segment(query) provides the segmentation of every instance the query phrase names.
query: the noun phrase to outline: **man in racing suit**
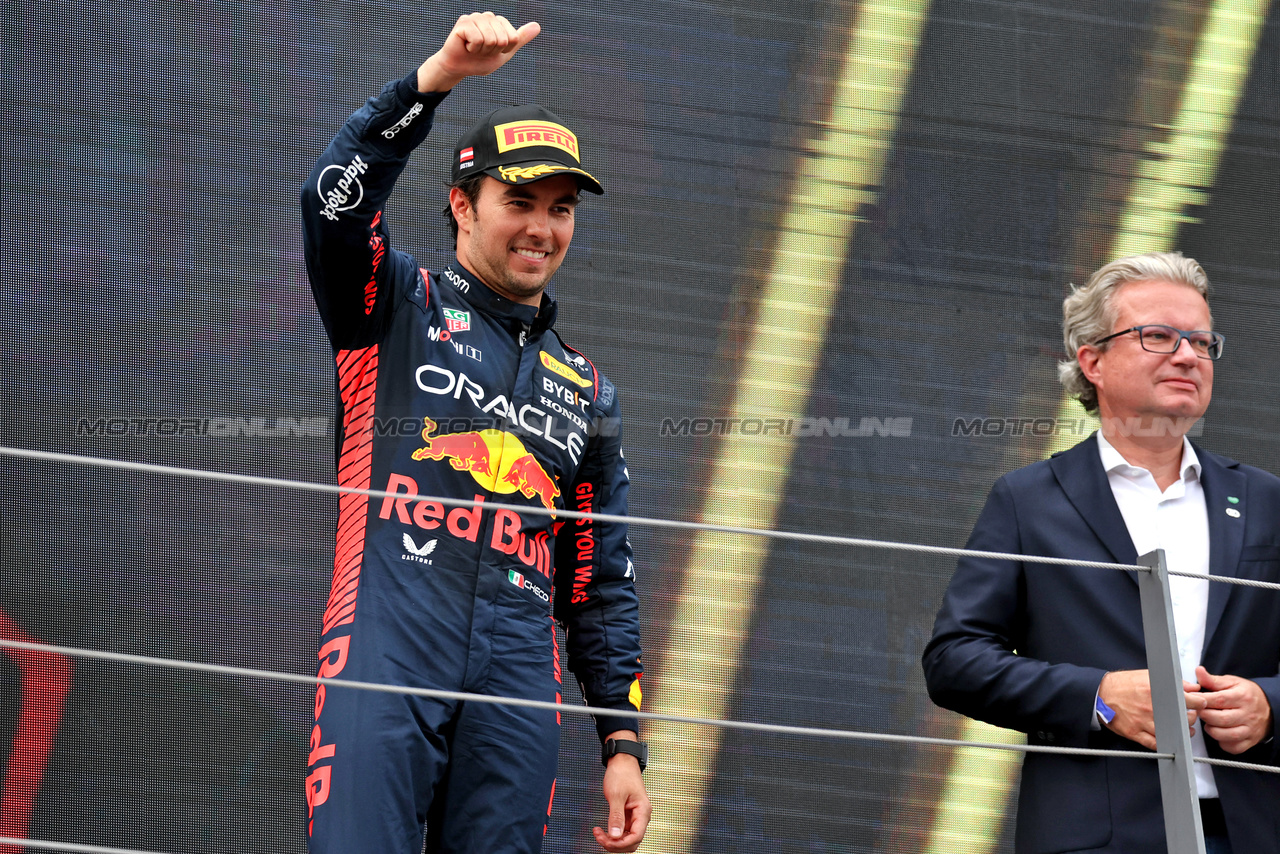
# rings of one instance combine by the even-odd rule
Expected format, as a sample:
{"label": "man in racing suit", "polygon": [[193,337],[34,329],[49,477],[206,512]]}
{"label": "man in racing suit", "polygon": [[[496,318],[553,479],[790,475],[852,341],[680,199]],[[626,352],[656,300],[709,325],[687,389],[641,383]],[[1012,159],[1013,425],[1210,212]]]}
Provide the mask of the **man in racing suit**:
{"label": "man in racing suit", "polygon": [[[341,485],[406,495],[384,499],[345,494],[340,498],[334,578],[322,625],[319,676],[559,702],[561,669],[551,616],[565,625],[569,665],[590,705],[633,712],[641,706],[638,611],[626,525],[484,507],[489,502],[625,515],[628,475],[619,437],[619,406],[614,386],[553,330],[557,304],[543,292],[569,245],[579,190],[604,191],[582,167],[576,136],[553,114],[534,106],[495,111],[464,137],[455,153],[449,213],[456,228],[458,263],[438,272],[422,271],[410,255],[391,249],[382,208],[413,150],[428,135],[436,105],[465,77],[492,73],[540,31],[535,23],[516,29],[498,15],[463,15],[436,54],[352,115],[317,163],[302,193],[306,261],[314,296],[335,354],[340,422],[336,471]],[[307,779],[309,849],[328,854],[419,854],[426,822],[427,850],[434,852],[539,852],[553,795],[559,735],[559,712],[501,704],[445,700],[321,685],[316,692]],[[600,716],[609,830],[593,830],[607,851],[635,851],[651,811],[641,778],[645,756],[634,717]],[[474,501],[472,507],[447,504],[414,495]]]}

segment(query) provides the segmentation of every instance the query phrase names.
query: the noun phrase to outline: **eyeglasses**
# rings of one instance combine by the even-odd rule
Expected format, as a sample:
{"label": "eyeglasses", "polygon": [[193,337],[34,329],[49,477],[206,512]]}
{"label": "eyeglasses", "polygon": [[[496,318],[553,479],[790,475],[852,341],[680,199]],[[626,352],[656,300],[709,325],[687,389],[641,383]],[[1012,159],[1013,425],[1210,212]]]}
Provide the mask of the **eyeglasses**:
{"label": "eyeglasses", "polygon": [[1187,331],[1164,325],[1139,325],[1117,332],[1096,341],[1094,345],[1100,345],[1112,339],[1131,332],[1138,332],[1141,346],[1146,351],[1159,354],[1171,354],[1176,353],[1184,338],[1189,342],[1194,353],[1200,358],[1215,360],[1220,359],[1223,354],[1225,343],[1225,336],[1218,332],[1197,330]]}

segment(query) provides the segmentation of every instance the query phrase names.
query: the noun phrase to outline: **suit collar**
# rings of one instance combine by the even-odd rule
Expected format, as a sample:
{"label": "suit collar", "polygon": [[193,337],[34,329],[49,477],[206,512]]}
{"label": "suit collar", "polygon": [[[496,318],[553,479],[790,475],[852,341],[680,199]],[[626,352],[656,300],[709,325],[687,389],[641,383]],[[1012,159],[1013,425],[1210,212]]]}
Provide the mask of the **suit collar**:
{"label": "suit collar", "polygon": [[1113,494],[1100,458],[1096,433],[1067,451],[1053,455],[1047,462],[1070,502],[1118,563],[1136,564],[1138,556]]}
{"label": "suit collar", "polygon": [[461,263],[449,265],[442,275],[459,292],[463,299],[475,308],[503,319],[513,318],[526,328],[532,328],[534,333],[540,333],[553,325],[557,314],[556,301],[544,292],[539,307],[515,302],[499,294],[464,267]]}
{"label": "suit collar", "polygon": [[[1236,576],[1244,538],[1245,516],[1250,510],[1245,501],[1247,494],[1247,479],[1236,461],[1197,449],[1202,467],[1201,475],[1208,518],[1210,547],[1209,570],[1214,575]],[[1207,647],[1221,618],[1234,586],[1222,583],[1211,583],[1205,629],[1205,643]],[[1238,511],[1238,515],[1228,515],[1229,508]],[[1238,502],[1230,502],[1229,498],[1236,498]]]}
{"label": "suit collar", "polygon": [[[1047,462],[1068,499],[1118,563],[1135,564],[1138,556],[1110,487],[1100,456],[1096,436],[1091,436],[1069,450],[1055,455]],[[1250,511],[1245,501],[1247,493],[1247,479],[1236,461],[1206,451],[1192,443],[1201,467],[1200,475],[1208,518],[1210,550],[1209,570],[1212,575],[1236,576],[1244,536],[1244,515]],[[1222,617],[1233,585],[1211,582],[1205,629],[1206,649]],[[1231,516],[1226,512],[1229,508],[1238,510],[1241,516]],[[1229,502],[1230,497],[1241,499],[1238,503]]]}
{"label": "suit collar", "polygon": [[[1131,473],[1146,471],[1129,463],[1114,446],[1112,446],[1100,432],[1095,432],[1092,437],[1098,444],[1100,458],[1105,471],[1109,476],[1112,470]],[[1183,447],[1179,473],[1179,478],[1185,481],[1190,473],[1194,473],[1195,478],[1199,479],[1202,468],[1196,448],[1187,437],[1183,436]]]}

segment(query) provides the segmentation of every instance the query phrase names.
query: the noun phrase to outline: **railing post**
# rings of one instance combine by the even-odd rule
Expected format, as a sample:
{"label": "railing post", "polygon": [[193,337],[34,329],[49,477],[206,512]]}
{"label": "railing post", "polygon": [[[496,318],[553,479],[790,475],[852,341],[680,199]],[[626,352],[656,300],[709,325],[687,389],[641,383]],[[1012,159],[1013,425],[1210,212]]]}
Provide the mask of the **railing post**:
{"label": "railing post", "polygon": [[1158,751],[1173,754],[1173,760],[1157,760],[1159,771],[1167,843],[1169,854],[1205,854],[1198,795],[1192,759],[1191,741],[1187,723],[1180,661],[1175,634],[1165,552],[1159,549],[1139,557],[1139,563],[1150,570],[1137,573],[1139,588]]}

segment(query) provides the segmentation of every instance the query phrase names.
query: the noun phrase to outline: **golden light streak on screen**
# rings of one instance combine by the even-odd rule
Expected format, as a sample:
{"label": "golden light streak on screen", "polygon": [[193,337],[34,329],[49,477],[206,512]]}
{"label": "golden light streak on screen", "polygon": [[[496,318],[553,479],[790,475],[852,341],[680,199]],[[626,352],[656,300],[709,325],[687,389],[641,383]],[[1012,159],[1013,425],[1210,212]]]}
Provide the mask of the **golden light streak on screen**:
{"label": "golden light streak on screen", "polygon": [[1110,258],[1173,248],[1180,224],[1196,221],[1187,208],[1207,204],[1222,156],[1270,4],[1269,0],[1226,0],[1212,5],[1198,44],[1177,115],[1167,141],[1149,144],[1113,242]]}
{"label": "golden light streak on screen", "polygon": [[[1019,768],[1020,754],[1009,751],[975,748],[957,748],[954,753],[950,770],[934,816],[934,828],[921,854],[976,854],[990,850],[1000,835],[1012,783]],[[958,737],[967,741],[1005,743],[1025,743],[1025,735],[970,719],[966,719]]]}
{"label": "golden light streak on screen", "polygon": [[[1166,139],[1148,144],[1111,245],[1108,260],[1130,254],[1174,248],[1180,224],[1196,221],[1187,211],[1190,206],[1207,204],[1212,187],[1268,12],[1270,0],[1227,0],[1211,5],[1186,79],[1177,113]],[[992,756],[988,763],[975,763],[969,749],[957,750],[926,852],[986,852],[993,849],[999,838],[1004,811],[1019,764],[1009,756]],[[959,737],[966,740],[991,741],[1007,731],[967,719]],[[1046,449],[1046,456],[1077,444],[1080,432],[1059,430]],[[1077,401],[1064,395],[1058,410],[1059,423],[1078,420],[1085,414]],[[959,821],[963,831],[947,823]]]}
{"label": "golden light streak on screen", "polygon": [[[747,339],[740,376],[727,415],[734,418],[797,419],[804,415],[841,281],[858,210],[876,199],[927,12],[929,0],[898,0],[894,2],[864,2],[858,7],[834,85],[829,118],[817,126],[795,168],[798,176],[782,220],[754,326]],[[737,680],[744,639],[769,545],[763,538],[705,533],[694,540],[673,620],[663,681],[654,688],[653,710],[666,714],[724,718]],[[646,780],[657,806],[644,846],[650,854],[684,854],[692,850],[720,741],[720,733],[659,722],[645,729],[655,760]],[[701,519],[712,524],[772,528],[785,490],[794,449],[794,437],[772,434],[743,441],[724,436],[716,451]]]}
{"label": "golden light streak on screen", "polygon": [[[1175,248],[1179,226],[1196,221],[1187,208],[1207,204],[1220,162],[1270,6],[1270,0],[1226,0],[1213,5],[1200,38],[1177,115],[1167,140],[1148,144],[1107,260],[1148,251],[1163,251]],[[1058,419],[1069,420],[1085,414],[1076,400],[1064,395],[1059,410]],[[1052,454],[1075,445],[1076,434],[1058,432],[1046,453]]]}

